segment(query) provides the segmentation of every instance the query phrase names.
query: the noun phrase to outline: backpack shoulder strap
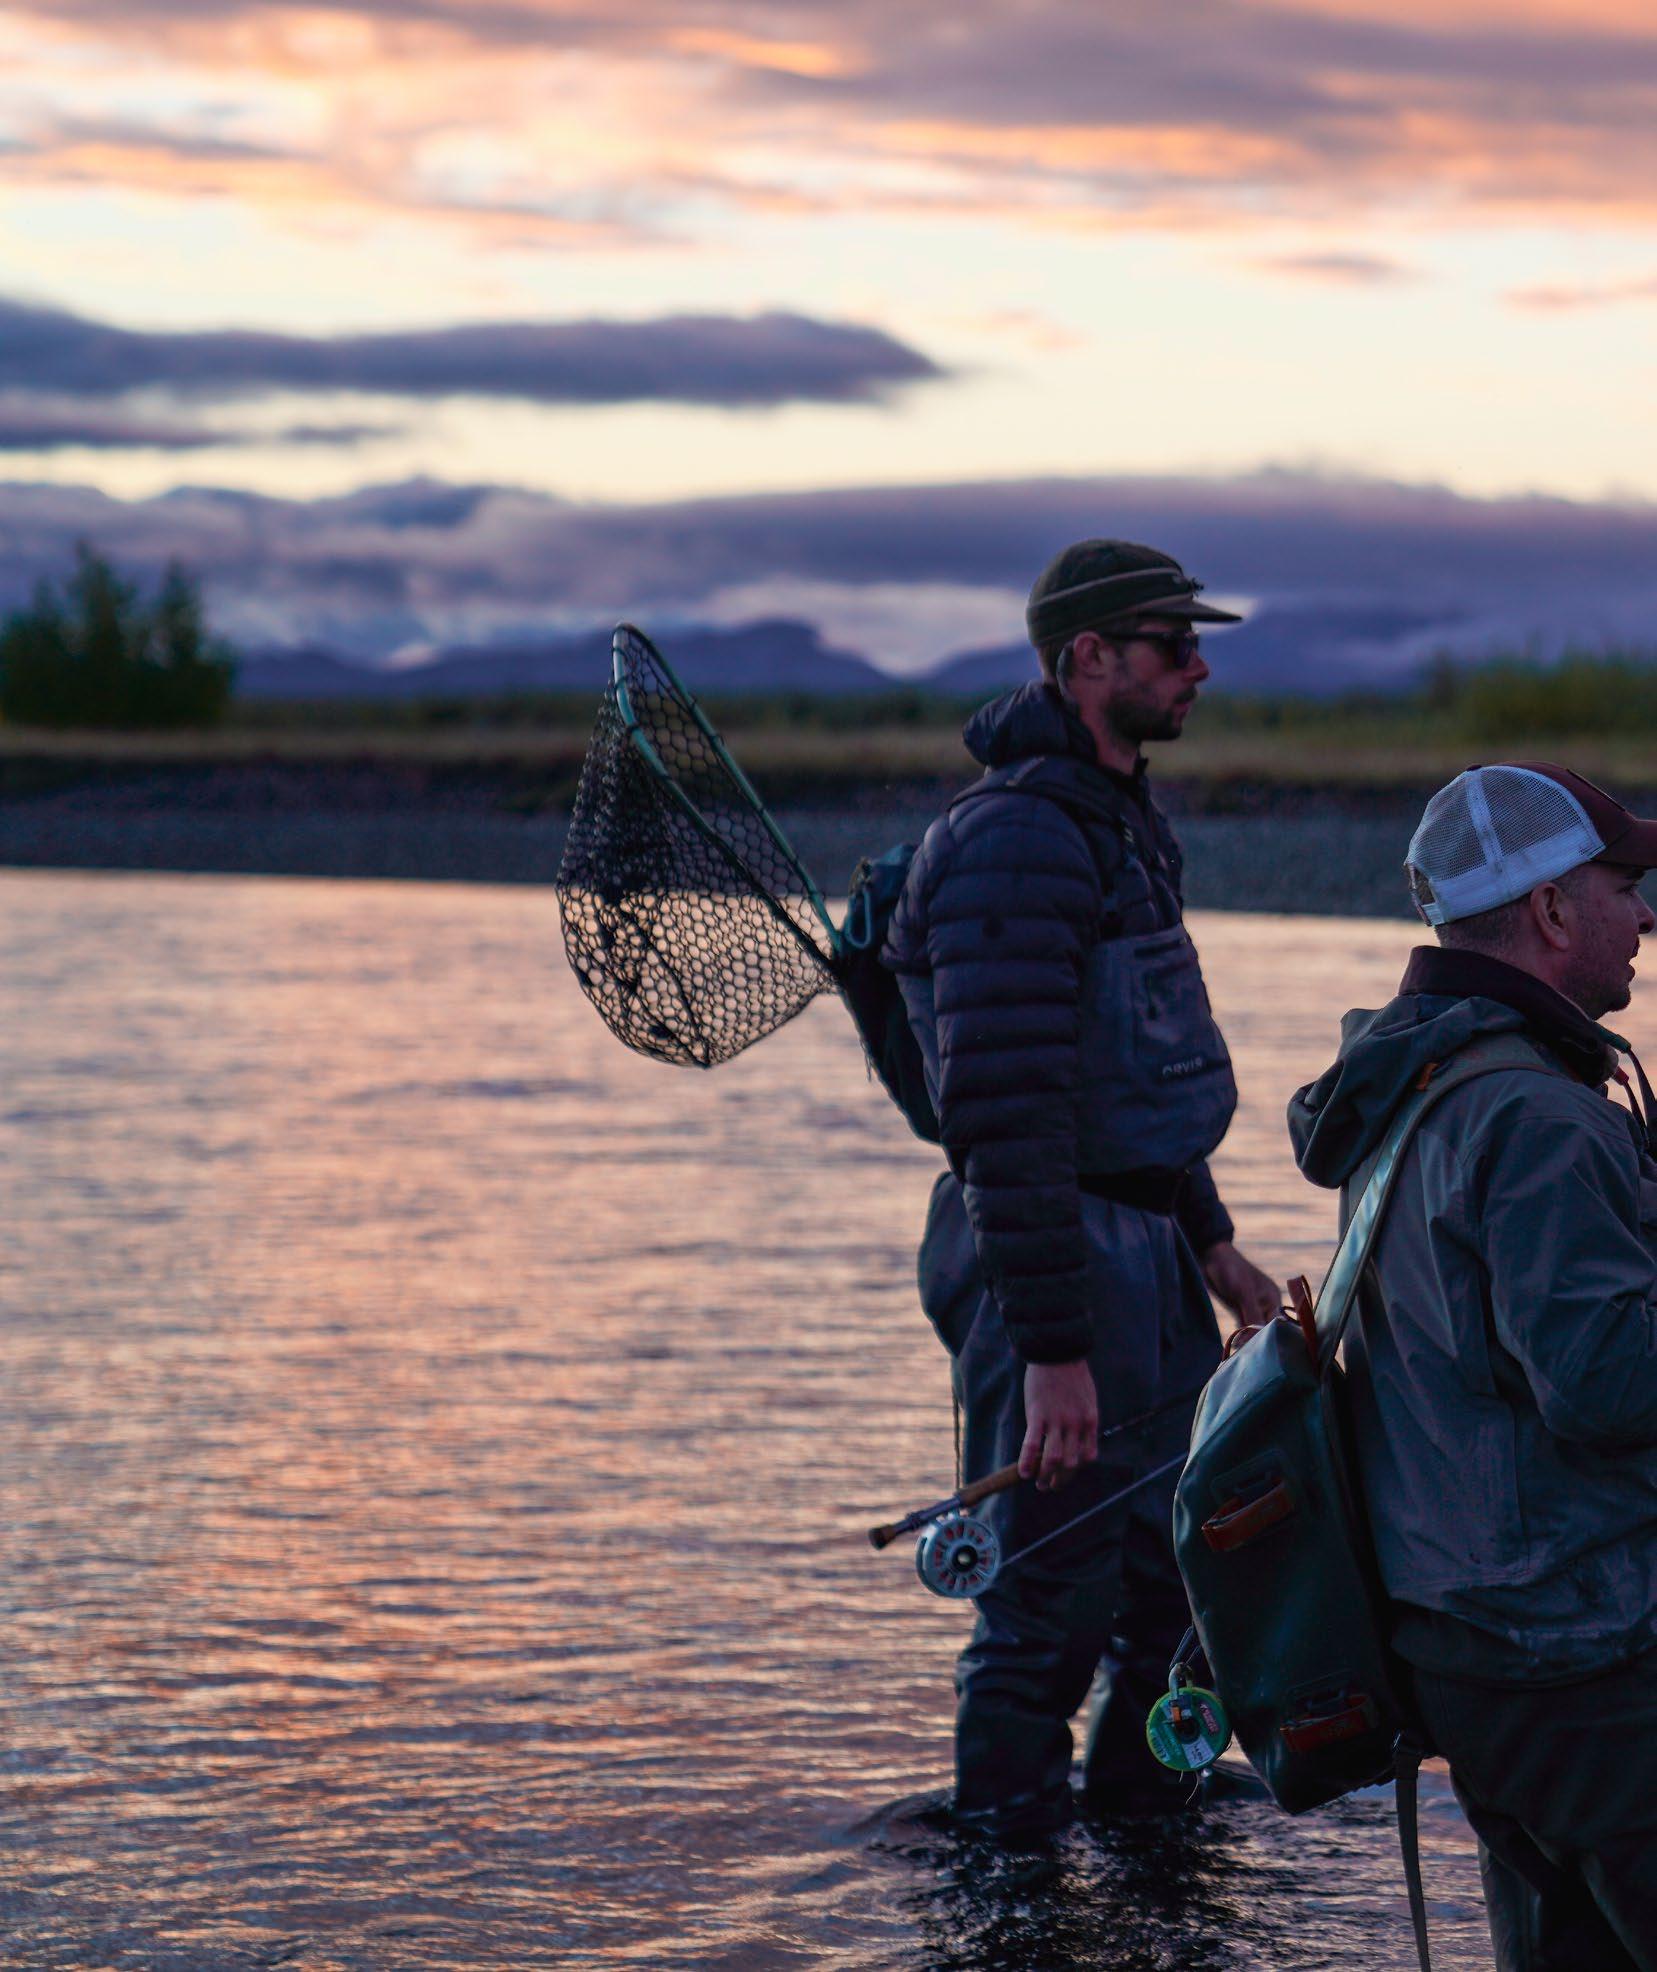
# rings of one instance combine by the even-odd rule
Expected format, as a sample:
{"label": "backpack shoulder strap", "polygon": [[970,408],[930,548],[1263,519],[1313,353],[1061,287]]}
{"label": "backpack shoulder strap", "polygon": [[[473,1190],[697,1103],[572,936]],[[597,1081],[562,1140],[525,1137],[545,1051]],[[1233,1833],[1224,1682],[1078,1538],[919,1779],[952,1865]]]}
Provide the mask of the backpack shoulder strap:
{"label": "backpack shoulder strap", "polygon": [[1418,1782],[1422,1756],[1421,1748],[1404,1736],[1395,1752],[1395,1799],[1397,1822],[1412,1927],[1421,1972],[1432,1972],[1426,1908],[1419,1850]]}
{"label": "backpack shoulder strap", "polygon": [[1121,864],[1107,862],[1100,830],[1088,824],[1100,824],[1118,839],[1124,859],[1133,853],[1133,835],[1127,821],[1101,806],[1076,799],[1048,776],[1049,761],[1040,755],[1008,768],[990,770],[956,794],[946,806],[949,813],[966,804],[997,793],[1011,793],[1045,800],[1065,814],[1080,832],[1092,858],[1103,892],[1108,896]]}
{"label": "backpack shoulder strap", "polygon": [[1441,1065],[1431,1063],[1417,1085],[1395,1113],[1319,1293],[1315,1313],[1319,1343],[1318,1364],[1321,1371],[1332,1362],[1357,1299],[1357,1288],[1367,1266],[1407,1149],[1423,1119],[1451,1090],[1479,1076],[1505,1069],[1558,1074],[1532,1044],[1513,1034],[1501,1034],[1470,1044]]}

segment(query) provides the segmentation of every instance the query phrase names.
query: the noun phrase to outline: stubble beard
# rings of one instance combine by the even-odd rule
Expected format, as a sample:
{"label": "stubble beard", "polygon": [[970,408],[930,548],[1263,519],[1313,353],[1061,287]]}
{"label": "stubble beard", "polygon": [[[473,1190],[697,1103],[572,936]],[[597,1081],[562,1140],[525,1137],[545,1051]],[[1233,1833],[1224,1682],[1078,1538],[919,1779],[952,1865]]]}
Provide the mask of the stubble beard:
{"label": "stubble beard", "polygon": [[1117,698],[1106,707],[1105,717],[1112,731],[1127,745],[1136,747],[1146,742],[1177,740],[1183,733],[1183,720],[1178,707],[1165,707],[1149,701],[1131,698]]}
{"label": "stubble beard", "polygon": [[1584,954],[1580,963],[1562,984],[1561,990],[1593,1020],[1597,1021],[1628,1006],[1632,996],[1631,984],[1625,973],[1626,960],[1619,954],[1589,952]]}

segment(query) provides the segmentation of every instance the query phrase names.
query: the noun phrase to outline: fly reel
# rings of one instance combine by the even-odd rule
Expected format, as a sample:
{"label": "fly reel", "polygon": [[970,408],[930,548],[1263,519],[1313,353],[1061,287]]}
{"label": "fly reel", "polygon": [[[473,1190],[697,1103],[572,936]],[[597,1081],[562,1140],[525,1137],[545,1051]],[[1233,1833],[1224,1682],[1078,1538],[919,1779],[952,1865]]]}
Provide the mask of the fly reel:
{"label": "fly reel", "polygon": [[[870,1547],[882,1551],[904,1534],[920,1532],[915,1563],[920,1580],[930,1591],[950,1599],[969,1599],[987,1592],[1003,1568],[1019,1565],[1029,1555],[1183,1464],[1184,1452],[1152,1467],[1103,1499],[1093,1501],[1072,1518],[1004,1558],[992,1527],[968,1511],[981,1501],[1018,1485],[1022,1476],[1017,1461],[961,1487],[954,1494],[867,1530]],[[1149,1409],[1101,1431],[1100,1442],[1136,1430],[1197,1396],[1197,1387],[1168,1396]]]}
{"label": "fly reel", "polygon": [[932,1522],[920,1535],[916,1551],[916,1569],[921,1582],[934,1593],[951,1599],[969,1599],[984,1593],[992,1584],[1000,1568],[1000,1548],[995,1533],[985,1521],[965,1512],[954,1512]]}

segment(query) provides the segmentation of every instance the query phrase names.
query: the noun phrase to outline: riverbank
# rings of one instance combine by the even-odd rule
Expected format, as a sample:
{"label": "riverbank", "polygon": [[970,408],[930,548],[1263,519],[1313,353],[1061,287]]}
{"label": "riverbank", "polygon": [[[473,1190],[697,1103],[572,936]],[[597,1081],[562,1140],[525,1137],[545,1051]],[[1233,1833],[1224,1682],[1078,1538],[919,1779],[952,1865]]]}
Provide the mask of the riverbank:
{"label": "riverbank", "polygon": [[[9,753],[0,758],[0,866],[537,884],[553,880],[562,851],[574,778],[571,761],[516,749],[481,755],[475,746],[373,755],[345,750],[296,758],[273,753],[126,751]],[[1158,780],[1186,848],[1192,907],[1371,916],[1406,915],[1399,874],[1404,846],[1432,783],[1272,781],[1253,775],[1213,773]],[[825,891],[841,891],[860,856],[920,835],[951,793],[970,776],[962,773],[824,785],[798,781],[774,812]]]}
{"label": "riverbank", "polygon": [[[554,880],[593,722],[597,691],[398,701],[234,701],[224,724],[208,732],[134,733],[0,729],[0,865],[538,884]],[[1471,760],[1559,757],[1650,812],[1657,664],[1605,658],[1541,668],[1516,660],[1433,673],[1417,689],[1382,697],[1213,697],[1178,746],[1152,749],[1157,787],[1186,844],[1188,901],[1196,908],[1407,918],[1400,865],[1425,799]],[[842,891],[861,856],[919,836],[947,799],[978,773],[960,737],[971,702],[895,686],[878,697],[789,693],[707,698],[706,707],[826,893]]]}

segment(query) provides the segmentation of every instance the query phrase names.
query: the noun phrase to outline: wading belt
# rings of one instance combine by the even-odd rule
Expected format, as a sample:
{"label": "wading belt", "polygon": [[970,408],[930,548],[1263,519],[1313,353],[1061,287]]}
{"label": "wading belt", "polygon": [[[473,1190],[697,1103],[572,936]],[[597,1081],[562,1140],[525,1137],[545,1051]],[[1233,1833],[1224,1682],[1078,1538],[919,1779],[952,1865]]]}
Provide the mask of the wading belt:
{"label": "wading belt", "polygon": [[1078,1178],[1078,1187],[1083,1193],[1154,1213],[1172,1215],[1177,1209],[1188,1182],[1187,1172],[1155,1167],[1101,1175],[1083,1175]]}

